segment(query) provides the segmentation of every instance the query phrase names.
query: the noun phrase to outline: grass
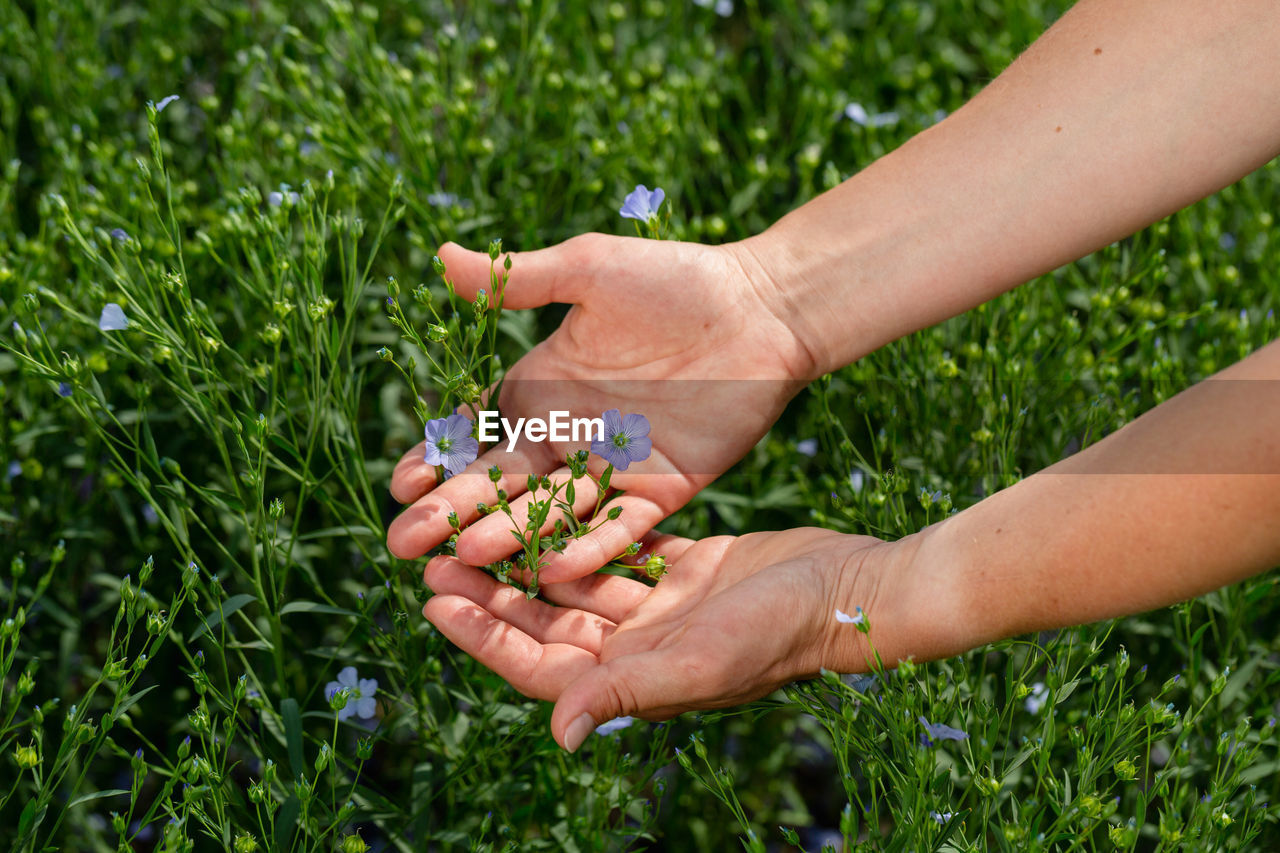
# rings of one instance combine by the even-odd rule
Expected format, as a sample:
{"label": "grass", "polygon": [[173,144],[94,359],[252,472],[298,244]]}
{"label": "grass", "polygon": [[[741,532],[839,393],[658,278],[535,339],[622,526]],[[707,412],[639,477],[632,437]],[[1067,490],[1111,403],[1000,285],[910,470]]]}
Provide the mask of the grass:
{"label": "grass", "polygon": [[[627,233],[617,205],[636,182],[667,189],[673,237],[716,242],[746,236],[870,162],[976,92],[1063,10],[1058,2],[737,3],[729,17],[686,3],[349,4],[57,2],[0,7],[0,373],[3,563],[0,573],[0,837],[13,849],[616,849],[658,843],[671,849],[817,849],[834,833],[868,849],[1268,849],[1277,845],[1277,625],[1273,574],[1140,618],[1003,642],[936,665],[905,664],[872,680],[818,679],[739,710],[632,727],[566,756],[547,734],[548,713],[455,650],[420,618],[420,566],[393,560],[383,546],[391,465],[422,434],[405,378],[376,354],[384,346],[426,386],[425,358],[385,317],[387,276],[396,277],[410,321],[452,316],[430,257],[442,240],[536,248],[589,229]],[[1274,163],[1232,188],[1133,237],[817,382],[742,463],[665,525],[689,536],[815,523],[896,538],[1016,481],[1276,337],[1280,250],[1271,236],[1280,185]],[[376,717],[338,722],[323,690],[347,665],[378,681]],[[486,346],[508,363],[559,321],[555,310],[507,314]],[[966,730],[968,739],[923,745],[918,717]],[[850,101],[900,120],[864,129],[840,117]],[[97,316],[108,301],[124,306],[131,328],[103,334]],[[146,105],[180,94],[157,115]]]}

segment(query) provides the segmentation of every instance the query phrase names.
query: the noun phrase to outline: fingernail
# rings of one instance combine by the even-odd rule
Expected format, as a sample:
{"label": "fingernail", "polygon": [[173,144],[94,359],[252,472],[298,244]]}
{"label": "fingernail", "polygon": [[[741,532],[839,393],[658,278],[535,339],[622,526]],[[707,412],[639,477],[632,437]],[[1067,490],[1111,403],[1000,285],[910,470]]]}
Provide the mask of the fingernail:
{"label": "fingernail", "polygon": [[568,725],[565,734],[565,748],[571,753],[576,752],[596,725],[589,713],[584,713]]}

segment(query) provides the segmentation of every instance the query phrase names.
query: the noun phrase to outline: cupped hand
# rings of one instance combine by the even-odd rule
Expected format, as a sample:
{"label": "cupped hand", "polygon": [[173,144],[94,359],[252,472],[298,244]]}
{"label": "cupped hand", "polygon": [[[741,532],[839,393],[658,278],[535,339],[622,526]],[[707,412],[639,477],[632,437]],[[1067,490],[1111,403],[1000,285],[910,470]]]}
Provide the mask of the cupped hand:
{"label": "cupped hand", "polygon": [[[613,495],[601,509],[599,526],[548,558],[540,580],[551,583],[581,577],[609,562],[741,458],[772,425],[789,399],[812,377],[814,359],[785,319],[788,305],[750,253],[743,248],[587,234],[550,248],[511,255],[512,266],[505,290],[505,308],[529,308],[556,302],[573,304],[560,327],[509,369],[498,404],[505,418],[546,417],[549,410],[568,411],[572,417],[598,418],[607,410],[644,414],[651,424],[652,456],[612,475]],[[388,546],[397,557],[413,560],[451,536],[450,513],[466,527],[457,541],[457,556],[474,566],[492,563],[515,551],[511,520],[500,512],[481,517],[477,504],[493,505],[497,493],[487,474],[491,465],[505,471],[498,485],[507,493],[517,524],[523,526],[530,498],[525,492],[529,473],[566,479],[565,454],[586,444],[522,442],[513,453],[495,445],[460,474],[438,484],[419,444],[400,460],[390,490],[407,507],[388,529]],[[489,256],[447,243],[439,254],[458,293],[470,297],[489,285]],[[596,507],[595,488],[578,486],[574,511],[580,518]],[[598,477],[605,463],[593,455],[590,468]],[[615,505],[623,509],[615,520],[605,518]]]}
{"label": "cupped hand", "polygon": [[427,564],[424,579],[435,593],[422,612],[448,638],[528,696],[555,702],[551,732],[562,746],[574,751],[595,726],[622,715],[662,720],[688,710],[731,706],[758,698],[793,680],[816,675],[822,667],[847,673],[869,669],[867,636],[879,645],[877,634],[863,635],[855,625],[835,619],[837,608],[854,615],[859,607],[890,625],[904,623],[896,604],[912,573],[902,571],[900,544],[813,528],[694,541],[653,534],[645,545],[669,558],[668,572],[653,586],[619,575],[599,574],[543,587],[544,600],[534,599],[451,556],[436,557]]}

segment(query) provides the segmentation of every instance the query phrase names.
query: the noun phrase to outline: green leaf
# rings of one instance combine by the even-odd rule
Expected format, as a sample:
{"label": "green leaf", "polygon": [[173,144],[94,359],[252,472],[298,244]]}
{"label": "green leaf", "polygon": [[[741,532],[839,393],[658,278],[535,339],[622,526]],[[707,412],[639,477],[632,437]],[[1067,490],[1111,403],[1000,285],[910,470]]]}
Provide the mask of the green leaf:
{"label": "green leaf", "polygon": [[25,837],[27,833],[40,823],[48,806],[38,808],[39,814],[37,814],[37,809],[38,799],[31,799],[24,808],[20,816],[18,824],[18,836],[20,840]]}
{"label": "green leaf", "polygon": [[290,795],[282,807],[276,819],[274,828],[275,840],[275,850],[288,850],[292,848],[290,841],[297,823],[300,811],[300,802],[296,796]]}
{"label": "green leaf", "polygon": [[67,809],[82,803],[94,800],[121,795],[127,795],[131,793],[128,789],[110,789],[87,794],[79,797],[68,804]]}
{"label": "green leaf", "polygon": [[238,514],[244,512],[244,505],[234,494],[218,489],[207,487],[197,490],[200,496],[215,506]]}
{"label": "green leaf", "polygon": [[160,685],[152,685],[130,696],[122,703],[113,716],[113,719],[117,720],[130,708],[142,699],[145,695],[158,687]]}
{"label": "green leaf", "polygon": [[291,602],[281,609],[281,616],[298,612],[318,613],[355,617],[360,616],[358,612],[334,606],[304,600]]}
{"label": "green leaf", "polygon": [[287,747],[293,778],[305,775],[302,735],[302,728],[299,707],[297,700],[291,697],[284,700],[281,704],[281,712],[285,729]]}
{"label": "green leaf", "polygon": [[228,617],[246,605],[256,601],[255,596],[248,594],[238,594],[227,599],[218,612],[211,612],[203,624],[192,633],[190,640],[195,640],[208,631],[212,631]]}

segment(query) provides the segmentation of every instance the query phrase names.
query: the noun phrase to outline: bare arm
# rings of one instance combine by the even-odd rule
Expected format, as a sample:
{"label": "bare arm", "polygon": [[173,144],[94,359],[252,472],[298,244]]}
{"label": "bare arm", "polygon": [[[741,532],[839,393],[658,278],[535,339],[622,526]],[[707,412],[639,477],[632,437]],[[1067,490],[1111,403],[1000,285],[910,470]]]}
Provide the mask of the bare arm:
{"label": "bare arm", "polygon": [[962,312],[1049,270],[1087,254],[1227,185],[1280,154],[1280,5],[1271,0],[1155,2],[1150,0],[1082,0],[969,104],[839,186],[791,213],[766,232],[738,245],[749,267],[772,279],[782,314],[810,347],[815,376],[844,365],[888,342]]}
{"label": "bare arm", "polygon": [[[882,584],[884,611],[873,618],[872,638],[888,661],[911,654],[922,660],[950,655],[986,642],[1034,630],[1061,627],[1149,610],[1193,597],[1280,565],[1280,342],[1274,343],[1147,413],[1095,445],[897,544],[906,565],[871,579],[851,577],[841,606],[852,607]],[[832,660],[829,665],[863,666],[860,649],[853,660]]]}

